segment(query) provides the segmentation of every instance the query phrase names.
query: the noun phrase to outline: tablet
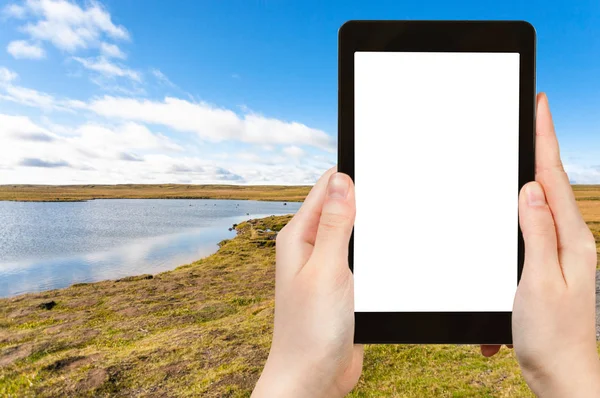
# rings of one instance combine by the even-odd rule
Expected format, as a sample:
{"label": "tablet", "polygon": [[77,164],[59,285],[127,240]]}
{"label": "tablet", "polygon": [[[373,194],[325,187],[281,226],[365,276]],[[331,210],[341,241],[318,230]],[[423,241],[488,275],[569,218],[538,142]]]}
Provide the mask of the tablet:
{"label": "tablet", "polygon": [[356,343],[452,343],[507,344],[512,342],[511,317],[514,297],[523,264],[524,245],[518,222],[518,192],[525,183],[534,180],[535,30],[529,23],[516,21],[349,21],[339,30],[339,85],[338,170],[347,174],[355,181],[357,214],[349,252],[349,264],[354,274],[355,338]]}

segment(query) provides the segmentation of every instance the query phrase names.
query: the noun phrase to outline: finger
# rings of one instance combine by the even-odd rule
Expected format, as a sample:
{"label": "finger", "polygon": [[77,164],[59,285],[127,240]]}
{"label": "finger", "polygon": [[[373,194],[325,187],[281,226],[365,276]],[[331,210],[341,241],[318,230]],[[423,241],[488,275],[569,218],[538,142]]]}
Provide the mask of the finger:
{"label": "finger", "polygon": [[364,356],[364,345],[360,344],[354,344],[353,351],[354,349],[354,356],[355,356],[360,359],[362,364],[362,359]]}
{"label": "finger", "polygon": [[337,170],[337,165],[328,170],[321,176],[304,201],[304,203],[290,222],[302,235],[303,240],[313,245],[315,241],[317,229],[326,193],[328,183],[330,178]]}
{"label": "finger", "polygon": [[482,355],[486,357],[490,357],[498,353],[501,347],[500,345],[481,345],[481,351]]}
{"label": "finger", "polygon": [[317,182],[313,187],[299,210],[289,223],[280,231],[277,237],[276,264],[277,262],[277,282],[280,283],[296,274],[308,260],[312,252],[322,207],[325,197],[328,182],[330,177],[335,171],[336,167],[327,171]]}
{"label": "finger", "polygon": [[351,368],[358,369],[360,373],[361,372],[362,372],[363,363],[364,359],[364,345],[360,344],[354,344],[353,349],[353,360],[352,358],[353,363],[351,367]]}
{"label": "finger", "polygon": [[522,280],[529,279],[538,282],[551,280],[556,281],[563,281],[563,276],[558,257],[557,240],[554,222],[550,209],[547,203],[543,187],[538,182],[530,182],[522,188],[519,198],[519,220],[525,245],[525,256]]}
{"label": "finger", "polygon": [[[578,207],[567,175],[564,170],[560,156],[559,147],[549,107],[548,100],[545,94],[539,94],[537,103],[536,148],[536,180],[543,185],[549,205],[555,221],[558,244],[559,256],[565,255],[569,256],[569,252],[580,252],[582,248],[582,242],[587,242],[589,233]],[[570,273],[579,273],[577,269],[572,270],[564,268],[565,276],[568,280]],[[576,266],[580,265],[582,261],[565,261],[563,267],[572,263]]]}
{"label": "finger", "polygon": [[355,217],[355,198],[354,185],[349,176],[341,173],[336,173],[331,176],[327,189],[327,193],[319,222],[313,254],[316,258],[321,259],[315,263],[334,263],[339,265],[343,264],[347,266],[349,241],[351,236]]}

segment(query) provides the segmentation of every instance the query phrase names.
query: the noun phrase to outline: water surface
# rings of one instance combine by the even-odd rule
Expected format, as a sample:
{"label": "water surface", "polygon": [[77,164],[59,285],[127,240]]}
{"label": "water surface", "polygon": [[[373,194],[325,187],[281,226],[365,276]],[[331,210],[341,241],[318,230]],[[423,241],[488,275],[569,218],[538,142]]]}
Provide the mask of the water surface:
{"label": "water surface", "polygon": [[251,218],[296,213],[300,203],[221,200],[111,199],[82,202],[0,202],[0,297],[65,287],[75,283],[97,281],[147,273],[158,273],[196,260],[216,251],[221,240],[235,236],[235,232],[227,229],[234,224]]}

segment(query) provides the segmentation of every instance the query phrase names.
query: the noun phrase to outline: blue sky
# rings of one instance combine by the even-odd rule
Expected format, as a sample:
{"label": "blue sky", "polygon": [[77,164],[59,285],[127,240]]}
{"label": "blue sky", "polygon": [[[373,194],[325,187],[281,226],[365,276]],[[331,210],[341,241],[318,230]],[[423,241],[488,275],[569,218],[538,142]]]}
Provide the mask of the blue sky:
{"label": "blue sky", "polygon": [[208,1],[168,2],[157,0],[106,0],[102,2],[68,2],[61,0],[3,1],[0,23],[0,183],[218,183],[312,184],[323,171],[335,164],[337,108],[337,28],[348,19],[524,19],[533,23],[538,33],[538,90],[549,94],[566,168],[573,182],[600,184],[600,1],[454,1]]}

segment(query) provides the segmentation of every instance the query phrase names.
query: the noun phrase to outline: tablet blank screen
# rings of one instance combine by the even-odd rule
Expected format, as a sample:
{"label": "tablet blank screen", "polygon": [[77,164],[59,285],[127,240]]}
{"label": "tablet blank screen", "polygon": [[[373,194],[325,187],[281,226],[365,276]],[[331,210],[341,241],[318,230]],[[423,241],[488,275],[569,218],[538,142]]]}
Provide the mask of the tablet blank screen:
{"label": "tablet blank screen", "polygon": [[518,166],[519,108],[519,53],[443,53],[355,52],[355,175],[357,211],[354,243],[355,312],[444,312],[511,311],[517,284]]}

